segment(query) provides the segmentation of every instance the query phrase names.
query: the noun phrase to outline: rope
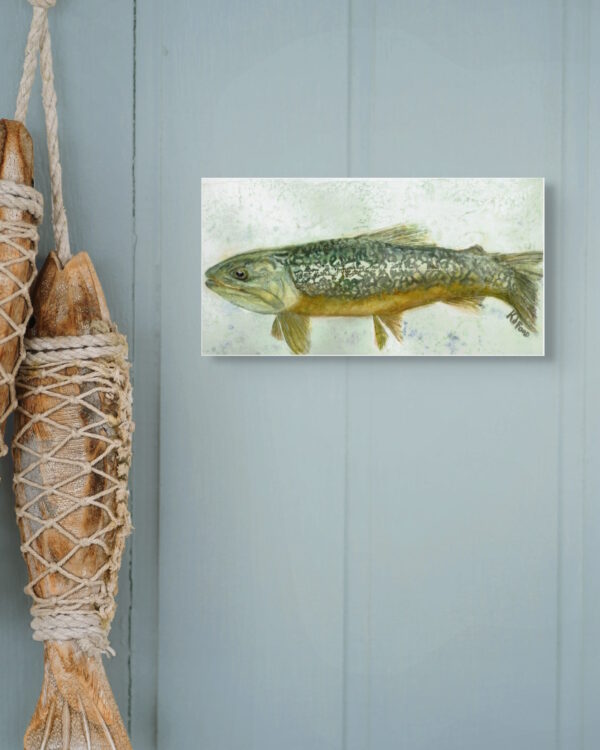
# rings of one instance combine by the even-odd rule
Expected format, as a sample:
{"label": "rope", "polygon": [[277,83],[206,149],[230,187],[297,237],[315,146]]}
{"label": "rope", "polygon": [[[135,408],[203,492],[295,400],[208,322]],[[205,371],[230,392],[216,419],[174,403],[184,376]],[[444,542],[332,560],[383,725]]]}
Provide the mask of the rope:
{"label": "rope", "polygon": [[[3,258],[0,262],[0,426],[17,407],[15,384],[16,374],[25,356],[23,340],[27,323],[32,311],[29,291],[36,274],[35,260],[38,242],[38,227],[43,215],[43,196],[33,188],[7,180],[0,180],[0,208],[3,217],[0,221],[0,244]],[[0,433],[0,456],[6,455],[8,449]]]}
{"label": "rope", "polygon": [[24,340],[27,352],[25,362],[28,366],[36,366],[61,362],[70,362],[76,360],[80,363],[86,360],[102,357],[119,358],[126,359],[128,351],[126,338],[121,335],[113,333],[109,334],[101,334],[44,338],[31,338]]}
{"label": "rope", "polygon": [[115,600],[122,554],[131,525],[128,507],[127,477],[131,458],[131,398],[125,338],[115,331],[84,336],[28,339],[27,354],[19,372],[16,385],[18,395],[13,452],[15,465],[14,486],[17,502],[17,516],[22,538],[21,550],[29,568],[30,580],[25,590],[33,599],[31,613],[35,641],[78,639],[83,649],[91,653],[114,653],[108,643],[108,632],[116,609]]}
{"label": "rope", "polygon": [[[114,613],[119,571],[126,538],[131,529],[127,484],[131,453],[132,414],[126,339],[106,323],[97,325],[89,335],[23,339],[25,323],[14,326],[9,338],[20,335],[19,374],[5,373],[0,360],[0,383],[9,383],[16,410],[13,446],[16,513],[22,540],[21,550],[29,570],[29,582],[24,591],[34,600],[31,610],[35,641],[76,641],[89,654],[114,653],[107,639]],[[47,12],[57,0],[29,0],[33,13],[14,119],[25,122],[39,57],[52,193],[52,217],[58,259],[64,266],[71,256],[66,212],[63,199],[56,96]],[[34,190],[0,181],[0,205],[27,210],[38,223],[42,216],[41,196]],[[17,241],[27,240],[37,246],[37,228],[24,221],[0,222],[0,242],[16,247],[34,267],[35,251],[21,248]],[[0,265],[0,272],[12,278],[14,260]],[[27,292],[28,319],[32,310],[27,287],[21,283],[14,295]],[[0,302],[0,344],[9,339],[1,339],[5,299]]]}
{"label": "rope", "polygon": [[26,46],[23,70],[17,100],[15,119],[25,124],[28,107],[37,67],[38,52],[42,82],[42,95],[45,118],[51,182],[52,204],[52,216],[57,255],[63,266],[71,256],[67,219],[62,188],[62,171],[60,161],[58,133],[57,99],[55,89],[50,35],[47,14],[49,8],[54,7],[56,0],[28,0],[33,7],[33,15]]}
{"label": "rope", "polygon": [[[106,324],[87,335],[25,339],[25,326],[15,325],[10,337],[20,335],[19,374],[4,373],[0,361],[0,383],[10,383],[13,402],[17,403],[13,446],[16,511],[22,542],[21,549],[29,570],[29,582],[24,591],[34,599],[31,611],[35,641],[76,641],[90,654],[113,653],[107,637],[115,611],[119,569],[126,538],[131,529],[128,501],[127,479],[131,456],[131,391],[126,339]],[[33,10],[14,119],[25,122],[39,58],[51,182],[52,216],[57,255],[63,267],[71,256],[59,151],[57,105],[47,12],[57,0],[29,0]],[[0,181],[0,204],[27,210],[38,223],[42,215],[41,197],[36,191]],[[20,250],[33,265],[35,252],[18,247],[18,240],[37,243],[37,227],[22,221],[0,224],[0,240]],[[11,278],[13,262],[0,265],[0,271]],[[3,303],[0,307],[0,344],[4,343],[1,325],[5,315]],[[23,283],[14,294],[29,292]],[[32,307],[27,293],[28,316]]]}

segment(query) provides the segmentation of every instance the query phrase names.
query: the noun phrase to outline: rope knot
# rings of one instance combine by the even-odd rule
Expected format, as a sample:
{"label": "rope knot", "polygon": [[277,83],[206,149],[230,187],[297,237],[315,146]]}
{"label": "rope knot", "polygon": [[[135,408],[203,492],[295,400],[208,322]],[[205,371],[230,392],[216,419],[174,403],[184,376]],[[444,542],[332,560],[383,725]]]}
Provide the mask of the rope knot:
{"label": "rope knot", "polygon": [[31,6],[35,8],[40,8],[44,10],[48,10],[56,5],[56,0],[28,0]]}

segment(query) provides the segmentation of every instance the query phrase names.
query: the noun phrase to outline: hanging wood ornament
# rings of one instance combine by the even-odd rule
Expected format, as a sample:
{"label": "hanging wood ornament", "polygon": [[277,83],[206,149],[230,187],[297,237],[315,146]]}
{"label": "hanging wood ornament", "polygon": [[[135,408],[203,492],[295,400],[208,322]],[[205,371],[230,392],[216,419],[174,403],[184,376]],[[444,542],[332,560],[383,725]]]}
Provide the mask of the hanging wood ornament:
{"label": "hanging wood ornament", "polygon": [[131,456],[131,392],[126,341],[111,321],[103,291],[91,261],[86,252],[71,256],[62,192],[56,112],[47,11],[53,0],[29,0],[34,8],[19,99],[24,120],[39,50],[51,174],[54,230],[57,250],[49,254],[32,291],[33,314],[25,342],[26,353],[16,380],[17,405],[13,446],[16,513],[29,580],[26,592],[34,599],[32,608],[34,639],[44,642],[44,675],[41,694],[25,736],[25,750],[51,749],[124,750],[131,746],[102,664],[102,653],[113,653],[107,638],[114,613],[121,557],[130,527],[127,480]]}
{"label": "hanging wood ornament", "polygon": [[42,195],[33,189],[33,143],[27,130],[21,122],[2,119],[0,123],[0,455],[6,455],[7,449],[4,440],[4,431],[7,418],[16,407],[15,376],[25,354],[23,340],[27,322],[31,314],[30,287],[35,275],[35,259],[38,241],[37,226],[42,219],[43,209]]}

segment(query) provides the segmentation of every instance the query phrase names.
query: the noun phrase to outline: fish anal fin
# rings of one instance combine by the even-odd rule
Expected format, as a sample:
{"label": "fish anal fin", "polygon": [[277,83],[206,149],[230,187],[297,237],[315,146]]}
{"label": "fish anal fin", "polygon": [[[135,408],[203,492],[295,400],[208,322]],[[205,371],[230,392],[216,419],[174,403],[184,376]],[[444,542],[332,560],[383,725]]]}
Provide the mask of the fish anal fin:
{"label": "fish anal fin", "polygon": [[391,314],[389,315],[380,315],[379,317],[382,323],[386,326],[396,339],[397,341],[402,342],[403,336],[403,329],[402,314]]}
{"label": "fish anal fin", "polygon": [[483,301],[481,298],[474,297],[472,298],[468,297],[455,298],[444,300],[446,304],[456,307],[468,312],[480,312],[482,307]]}
{"label": "fish anal fin", "polygon": [[271,330],[271,335],[276,339],[280,341],[283,340],[283,335],[278,317],[275,317]]}
{"label": "fish anal fin", "polygon": [[402,246],[431,246],[432,244],[428,236],[427,230],[414,224],[403,224],[356,235],[356,238],[366,238],[388,244]]}
{"label": "fish anal fin", "polygon": [[290,349],[295,354],[305,354],[309,352],[310,348],[310,317],[290,312],[282,312],[277,317],[282,335]]}
{"label": "fish anal fin", "polygon": [[373,315],[373,319],[375,336],[376,342],[379,350],[382,350],[387,342],[388,336],[381,322],[381,321],[377,315]]}

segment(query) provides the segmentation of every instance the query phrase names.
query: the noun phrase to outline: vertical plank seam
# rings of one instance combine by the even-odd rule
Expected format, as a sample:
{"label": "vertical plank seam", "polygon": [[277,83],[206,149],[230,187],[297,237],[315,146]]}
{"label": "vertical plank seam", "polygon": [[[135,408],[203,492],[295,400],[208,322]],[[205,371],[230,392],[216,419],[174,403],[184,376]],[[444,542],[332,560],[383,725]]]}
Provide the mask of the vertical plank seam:
{"label": "vertical plank seam", "polygon": [[[580,548],[579,575],[580,575],[579,602],[580,621],[578,626],[579,636],[579,656],[581,668],[578,676],[580,704],[578,708],[579,732],[581,750],[585,748],[585,736],[584,732],[585,722],[585,652],[584,628],[585,616],[585,504],[586,482],[585,470],[586,424],[586,366],[587,350],[585,333],[587,329],[587,285],[585,281],[589,263],[587,245],[587,241],[583,255],[582,325],[583,331],[581,346],[581,357],[582,369],[580,378],[582,391],[581,406],[581,477],[580,486],[581,490],[579,524]],[[582,166],[585,171],[584,183],[589,187],[589,44],[590,4],[589,0],[584,0],[582,6],[584,14],[585,43],[587,47],[584,57],[583,75],[587,77],[585,88],[587,93],[585,118],[586,122],[585,158]],[[582,210],[583,214],[582,218],[585,229],[584,236],[587,240],[587,232],[589,193],[586,189]]]}
{"label": "vertical plank seam", "polygon": [[[136,97],[137,81],[137,0],[132,0],[132,42],[133,46],[132,59],[132,159],[131,168],[132,212],[132,345],[132,361],[135,361],[136,305],[136,286],[137,240],[136,187],[136,127],[137,105]],[[133,553],[134,539],[131,537],[129,546],[128,569],[129,602],[128,615],[128,677],[127,710],[127,730],[131,737],[132,721],[133,674],[132,667],[133,632],[132,627],[133,603],[134,590],[133,583]],[[131,496],[131,509],[132,513],[136,497],[132,491]],[[132,373],[132,382],[134,382],[134,373]]]}
{"label": "vertical plank seam", "polygon": [[[588,300],[585,273],[588,263],[588,252],[585,246],[581,275],[576,278],[586,287],[580,295],[578,309],[584,333],[575,352],[577,362],[565,362],[565,344],[569,332],[564,322],[560,334],[562,352],[559,347],[560,386],[559,413],[559,478],[557,539],[558,559],[557,596],[557,667],[556,746],[562,750],[584,750],[584,689],[585,685],[584,632],[585,485],[586,375],[585,371],[586,353],[585,330]],[[566,196],[571,187],[564,182],[571,179],[567,155],[572,161],[568,106],[574,107],[575,112],[582,105],[581,92],[577,90],[568,98],[568,73],[589,66],[589,0],[580,0],[575,8],[562,1],[561,142],[561,159],[560,178],[562,191],[561,204],[563,208],[560,238],[560,250],[568,247],[566,225],[569,221],[566,209],[570,209]],[[568,430],[567,410],[565,394],[569,386],[584,391],[574,406],[580,421],[578,427],[565,437],[565,422]],[[569,472],[563,457],[567,450],[567,460],[572,464],[573,460],[568,454],[573,447],[581,452],[577,456],[577,474],[571,485],[566,485]],[[585,226],[580,239],[587,239],[587,222],[589,214],[589,199],[586,195],[581,210]],[[589,171],[587,155],[589,147],[589,138],[581,154],[577,154],[584,162],[581,166],[586,172],[584,179],[588,185]],[[580,47],[572,45],[572,38],[582,28],[587,49],[580,53]],[[570,663],[568,673],[565,667],[565,649],[575,651],[575,663]],[[569,611],[566,584],[576,589],[571,604],[577,608]],[[589,99],[583,104],[585,111],[583,127],[589,132]],[[578,364],[580,368],[572,377],[569,372]],[[561,267],[566,263],[565,255],[561,252]],[[588,93],[589,79],[582,90]],[[577,441],[576,447],[571,445],[572,439]],[[576,690],[576,695],[569,694],[569,690]]]}
{"label": "vertical plank seam", "polygon": [[[371,641],[372,621],[372,495],[371,490],[358,496],[353,488],[352,438],[351,389],[353,368],[357,366],[352,360],[345,360],[345,433],[343,598],[343,674],[342,747],[368,750],[371,746],[372,645]],[[376,7],[373,0],[347,0],[347,129],[346,156],[348,177],[367,174],[373,85],[376,18]],[[357,562],[356,557],[360,557],[363,572],[357,581]]]}
{"label": "vertical plank seam", "polygon": [[[341,716],[342,720],[341,743],[342,750],[346,750],[347,744],[348,664],[348,570],[349,536],[348,520],[349,502],[348,492],[349,483],[349,363],[347,357],[344,366],[344,473],[343,502],[343,558],[342,562],[343,590],[342,676],[342,707]],[[346,169],[348,178],[352,173],[352,41],[352,0],[347,0],[347,71],[346,92],[347,96],[346,119]]]}
{"label": "vertical plank seam", "polygon": [[344,468],[343,539],[343,631],[342,658],[342,725],[341,744],[342,750],[347,750],[347,713],[348,691],[347,679],[348,659],[348,559],[349,537],[348,521],[349,451],[349,376],[348,361],[345,365],[345,377],[344,386],[345,390],[344,409],[344,433],[345,437]]}
{"label": "vertical plank seam", "polygon": [[[162,477],[162,432],[160,428],[162,407],[162,259],[164,220],[162,196],[163,180],[164,103],[164,69],[163,38],[161,33],[161,50],[159,56],[158,84],[159,88],[158,115],[158,193],[159,200],[158,215],[158,243],[157,252],[159,268],[157,274],[158,282],[157,305],[158,358],[157,389],[157,436],[156,495],[157,509],[156,542],[157,555],[155,572],[157,580],[156,591],[156,606],[155,619],[157,632],[156,639],[156,663],[154,693],[155,701],[154,746],[158,748],[159,738],[160,668],[160,562],[161,537],[160,530]],[[162,31],[163,26],[161,17],[159,27]],[[159,7],[163,10],[162,3]]]}
{"label": "vertical plank seam", "polygon": [[353,21],[352,4],[353,0],[347,0],[347,102],[346,121],[347,131],[346,146],[347,150],[346,157],[347,177],[352,176],[352,134],[353,130],[352,117],[352,74],[353,70],[352,59],[352,27]]}
{"label": "vertical plank seam", "polygon": [[[563,442],[562,433],[563,415],[562,406],[563,374],[560,362],[560,344],[558,344],[559,372],[557,421],[558,425],[557,453],[556,457],[557,465],[557,480],[558,486],[556,516],[557,520],[556,529],[556,656],[555,693],[555,744],[556,750],[560,750],[561,742],[561,729],[562,713],[561,709],[562,651],[562,611],[562,511],[563,466],[562,462]],[[565,0],[561,0],[561,36],[560,99],[560,146],[561,150],[560,165],[560,185],[564,185],[565,145],[565,115],[564,111],[565,97],[566,39],[566,13]],[[564,218],[560,225],[559,237],[564,239]]]}
{"label": "vertical plank seam", "polygon": [[591,0],[586,1],[586,62],[585,66],[587,107],[586,112],[586,157],[585,161],[586,179],[585,202],[584,206],[585,218],[585,243],[583,276],[584,280],[583,337],[583,410],[582,419],[583,445],[582,468],[582,511],[581,515],[582,553],[582,579],[581,594],[582,598],[581,647],[582,658],[581,687],[581,695],[582,749],[587,748],[586,715],[586,676],[587,672],[586,649],[586,570],[587,563],[586,544],[586,531],[588,512],[588,479],[586,470],[588,454],[588,387],[587,378],[589,359],[588,335],[589,327],[589,287],[588,283],[590,263],[589,253],[590,243],[590,204],[591,182],[590,156],[592,152],[591,145],[590,109],[591,105],[591,31],[592,15]]}

